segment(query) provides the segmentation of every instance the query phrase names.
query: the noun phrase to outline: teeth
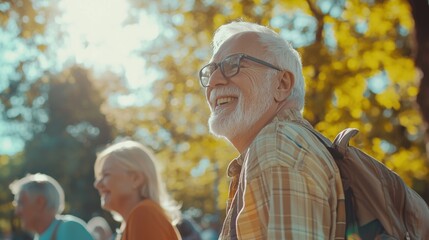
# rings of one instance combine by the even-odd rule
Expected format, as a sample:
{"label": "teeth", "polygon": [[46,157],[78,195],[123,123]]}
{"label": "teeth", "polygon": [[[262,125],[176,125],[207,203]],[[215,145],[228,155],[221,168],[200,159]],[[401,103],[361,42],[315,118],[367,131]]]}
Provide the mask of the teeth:
{"label": "teeth", "polygon": [[227,103],[233,100],[233,98],[231,97],[224,97],[226,98],[221,98],[217,100],[216,105],[219,106]]}

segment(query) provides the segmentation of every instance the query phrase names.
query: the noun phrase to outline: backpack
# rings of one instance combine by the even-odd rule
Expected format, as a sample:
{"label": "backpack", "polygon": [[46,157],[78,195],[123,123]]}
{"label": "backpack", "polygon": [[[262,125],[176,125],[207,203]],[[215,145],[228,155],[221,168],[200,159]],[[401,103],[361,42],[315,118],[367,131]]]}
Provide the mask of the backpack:
{"label": "backpack", "polygon": [[[357,148],[349,145],[349,140],[359,132],[356,128],[348,128],[340,132],[332,143],[325,137],[311,127],[304,126],[309,130],[318,138],[329,151],[333,157],[339,169],[342,180],[345,198],[346,230],[346,239],[429,239],[429,209],[427,203],[415,191],[408,187],[400,177],[394,172],[381,163]],[[364,222],[369,224],[361,226]],[[338,224],[337,228],[342,228]]]}

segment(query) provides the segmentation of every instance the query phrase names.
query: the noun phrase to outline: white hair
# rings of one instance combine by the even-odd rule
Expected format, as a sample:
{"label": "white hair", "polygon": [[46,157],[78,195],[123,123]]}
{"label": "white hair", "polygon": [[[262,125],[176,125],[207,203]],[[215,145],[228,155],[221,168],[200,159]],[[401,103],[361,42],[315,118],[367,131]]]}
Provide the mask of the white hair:
{"label": "white hair", "polygon": [[56,180],[49,176],[45,174],[39,173],[34,174],[29,174],[22,178],[11,183],[9,186],[10,189],[14,195],[18,195],[24,192],[28,195],[29,198],[34,200],[34,198],[38,196],[42,196],[46,199],[47,205],[47,209],[51,211],[55,214],[61,214],[64,209],[65,202],[64,197],[64,191],[60,185]]}
{"label": "white hair", "polygon": [[241,21],[236,21],[223,25],[217,29],[213,38],[213,53],[215,54],[226,40],[232,36],[238,33],[251,31],[256,33],[259,37],[259,41],[266,51],[266,54],[263,56],[264,60],[268,61],[282,69],[290,71],[294,76],[295,82],[291,94],[288,99],[289,103],[288,105],[296,108],[301,111],[304,108],[305,86],[304,78],[302,72],[302,67],[301,58],[298,52],[294,49],[290,43],[282,38],[276,32],[269,28],[258,24]]}
{"label": "white hair", "polygon": [[181,214],[180,213],[180,206],[175,201],[171,199],[167,192],[166,188],[156,167],[155,158],[152,152],[143,145],[134,141],[129,140],[117,143],[110,146],[98,154],[95,164],[94,169],[96,177],[100,177],[103,164],[108,157],[115,160],[116,162],[127,170],[134,171],[143,174],[146,180],[144,185],[140,188],[140,196],[143,198],[148,198],[157,203],[161,206],[169,217],[173,224],[179,222]]}

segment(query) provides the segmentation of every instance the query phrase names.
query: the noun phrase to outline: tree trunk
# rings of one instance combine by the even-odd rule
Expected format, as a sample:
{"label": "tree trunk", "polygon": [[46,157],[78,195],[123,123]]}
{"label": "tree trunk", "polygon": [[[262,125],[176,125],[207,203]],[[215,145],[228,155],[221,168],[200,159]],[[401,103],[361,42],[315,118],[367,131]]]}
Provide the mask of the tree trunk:
{"label": "tree trunk", "polygon": [[421,79],[419,88],[419,92],[417,96],[417,102],[420,108],[424,123],[425,123],[425,133],[426,151],[429,161],[429,28],[427,25],[429,22],[429,1],[425,0],[409,0],[415,24],[415,46],[414,50],[415,60],[416,65],[421,71]]}

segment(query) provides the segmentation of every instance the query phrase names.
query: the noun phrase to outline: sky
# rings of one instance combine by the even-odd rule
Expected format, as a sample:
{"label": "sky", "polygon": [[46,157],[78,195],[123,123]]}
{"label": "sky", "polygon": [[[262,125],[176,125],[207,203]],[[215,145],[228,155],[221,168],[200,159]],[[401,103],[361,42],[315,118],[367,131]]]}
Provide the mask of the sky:
{"label": "sky", "polygon": [[126,24],[128,14],[128,5],[127,1],[121,0],[111,0],[107,1],[103,0],[61,0],[60,7],[64,12],[63,16],[59,22],[66,30],[68,34],[68,38],[62,51],[58,52],[60,58],[66,60],[67,58],[74,57],[77,63],[84,64],[100,71],[105,69],[109,69],[120,73],[124,72],[128,81],[129,87],[133,89],[149,85],[151,82],[144,69],[144,60],[135,51],[139,49],[144,42],[154,40],[160,33],[160,28],[156,21],[155,17],[151,17],[143,13],[139,14],[137,22]]}
{"label": "sky", "polygon": [[[62,16],[57,19],[57,23],[60,24],[65,33],[64,46],[57,51],[58,57],[58,62],[60,66],[69,63],[74,63],[81,64],[92,69],[97,73],[102,73],[107,69],[125,77],[132,94],[127,96],[122,96],[118,101],[124,105],[132,105],[139,99],[141,102],[141,95],[137,96],[141,91],[145,91],[150,85],[156,77],[156,73],[145,71],[145,60],[138,54],[137,50],[141,48],[143,44],[153,41],[160,33],[161,29],[160,25],[156,22],[156,17],[140,12],[136,21],[129,21],[128,1],[122,0],[61,0],[59,6],[62,12]],[[3,136],[0,140],[0,154],[13,154],[19,151],[23,148],[24,144],[23,140],[12,136]],[[0,122],[0,132],[9,126]]]}

